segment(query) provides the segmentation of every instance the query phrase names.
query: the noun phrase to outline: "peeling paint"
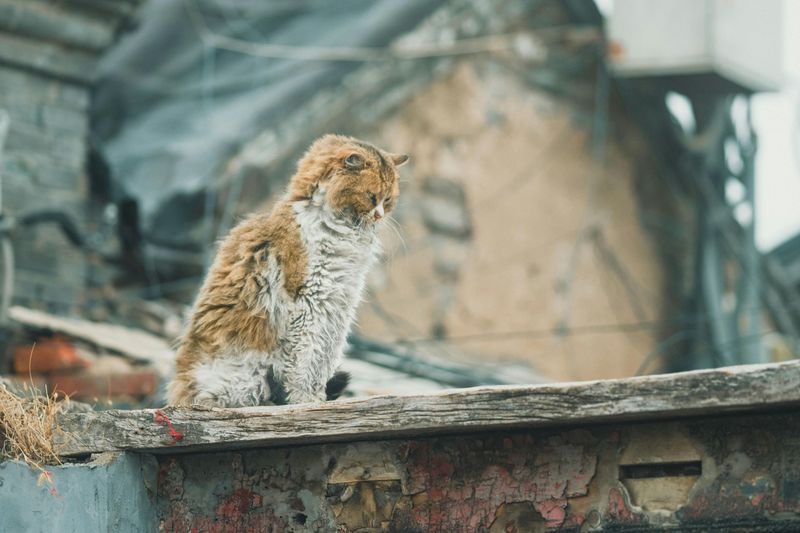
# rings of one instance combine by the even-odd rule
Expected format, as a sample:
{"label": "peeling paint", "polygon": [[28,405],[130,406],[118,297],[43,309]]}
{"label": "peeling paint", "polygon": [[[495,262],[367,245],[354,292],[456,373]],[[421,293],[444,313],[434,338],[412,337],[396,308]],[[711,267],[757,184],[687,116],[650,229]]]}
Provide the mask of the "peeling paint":
{"label": "peeling paint", "polygon": [[[658,530],[683,527],[725,531],[732,527],[765,531],[800,531],[800,440],[796,436],[800,415],[740,416],[734,428],[726,418],[594,428],[578,430],[518,431],[496,434],[323,445],[212,454],[189,454],[159,458],[158,503],[162,531],[241,531],[369,533],[381,532],[458,532],[521,533],[545,531]],[[623,464],[654,464],[678,460],[702,461],[702,474],[688,479],[676,511],[639,507],[618,475]],[[629,480],[659,485],[659,478]]]}
{"label": "peeling paint", "polygon": [[519,435],[509,438],[484,438],[453,441],[428,441],[407,444],[407,466],[409,474],[409,488],[415,492],[425,492],[430,496],[425,499],[418,499],[413,509],[414,522],[426,531],[474,531],[485,530],[495,521],[497,510],[502,504],[517,502],[530,502],[546,521],[548,528],[560,527],[566,518],[567,486],[571,486],[571,494],[585,494],[588,483],[594,474],[595,456],[585,451],[584,444],[566,443],[560,435],[536,441],[531,435]]}

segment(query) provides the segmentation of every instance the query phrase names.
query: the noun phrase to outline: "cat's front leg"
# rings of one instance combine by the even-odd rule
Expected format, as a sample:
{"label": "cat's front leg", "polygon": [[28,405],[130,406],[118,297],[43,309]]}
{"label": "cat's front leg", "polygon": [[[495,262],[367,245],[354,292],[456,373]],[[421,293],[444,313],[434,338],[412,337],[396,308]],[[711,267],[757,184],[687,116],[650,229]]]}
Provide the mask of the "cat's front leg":
{"label": "cat's front leg", "polygon": [[291,318],[289,327],[284,342],[283,350],[285,357],[285,365],[283,370],[282,381],[285,385],[287,403],[293,404],[325,401],[326,397],[325,387],[328,377],[324,351],[320,347],[320,335],[310,317],[310,313],[304,312],[298,312]]}
{"label": "cat's front leg", "polygon": [[321,402],[326,400],[325,381],[320,378],[311,366],[306,364],[313,360],[313,357],[309,357],[305,354],[299,354],[297,365],[288,365],[285,371],[286,401],[290,404]]}

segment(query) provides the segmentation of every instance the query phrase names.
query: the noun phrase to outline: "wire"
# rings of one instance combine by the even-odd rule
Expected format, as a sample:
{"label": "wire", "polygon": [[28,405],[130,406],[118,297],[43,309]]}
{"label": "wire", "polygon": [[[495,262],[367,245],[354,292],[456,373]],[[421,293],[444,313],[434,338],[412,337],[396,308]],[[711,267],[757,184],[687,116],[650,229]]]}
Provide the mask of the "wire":
{"label": "wire", "polygon": [[644,304],[640,295],[640,287],[637,286],[634,276],[623,264],[602,231],[598,229],[591,234],[591,236],[596,254],[605,266],[606,270],[609,270],[622,286],[632,310],[639,320],[643,320],[647,319],[647,313]]}
{"label": "wire", "polygon": [[[445,338],[428,337],[402,340],[401,342],[410,344],[430,342],[464,342],[490,340],[506,340],[516,338],[545,338],[553,336],[565,337],[613,333],[621,333],[648,330],[653,328],[679,324],[695,325],[713,320],[710,313],[696,313],[676,316],[668,319],[648,320],[623,323],[596,324],[573,326],[566,330],[559,327],[525,330],[516,330],[501,332],[488,332],[445,337]],[[787,302],[787,307],[800,309],[800,299]],[[765,305],[761,304],[755,308],[764,309]]]}
{"label": "wire", "polygon": [[[365,62],[395,60],[415,60],[468,55],[506,51],[519,47],[522,40],[536,36],[539,41],[554,42],[571,39],[584,40],[596,39],[599,33],[597,28],[591,27],[584,28],[573,25],[561,25],[538,29],[534,32],[517,32],[464,38],[448,44],[430,43],[415,45],[393,45],[386,47],[338,47],[304,46],[263,43],[244,40],[217,33],[210,29],[200,13],[192,4],[191,0],[184,0],[184,4],[193,25],[203,41],[216,48],[269,59],[283,59],[303,61],[334,61]],[[549,39],[545,36],[551,32],[557,34]]]}
{"label": "wire", "polygon": [[658,343],[643,359],[636,371],[634,375],[637,376],[643,375],[644,372],[648,367],[652,361],[654,359],[662,354],[664,350],[676,344],[689,338],[696,333],[696,329],[684,329],[673,334]]}
{"label": "wire", "polygon": [[[401,316],[388,310],[382,305],[377,296],[373,294],[368,302],[377,317],[381,320],[397,335],[401,338],[407,337],[409,332],[417,336],[420,331],[416,326]],[[444,344],[437,344],[437,355],[451,360],[456,359]],[[405,328],[405,332],[401,331]]]}
{"label": "wire", "polygon": [[664,324],[664,321],[656,320],[652,321],[645,321],[624,323],[602,324],[596,324],[570,327],[567,331],[560,327],[526,330],[515,330],[500,332],[490,332],[478,333],[455,336],[448,336],[444,338],[428,337],[402,340],[401,342],[412,344],[430,342],[462,342],[492,340],[508,340],[516,338],[538,338],[578,336],[596,334],[632,332],[651,329]]}
{"label": "wire", "polygon": [[0,251],[2,255],[3,274],[2,283],[3,292],[0,296],[0,327],[5,326],[8,322],[8,313],[11,305],[14,285],[14,253],[12,244],[8,235],[0,235]]}
{"label": "wire", "polygon": [[[744,341],[759,339],[772,334],[779,333],[779,331],[775,329],[766,329],[754,334],[741,335],[733,338],[726,342],[714,347],[715,348],[722,347],[720,348],[734,347],[741,344]],[[709,356],[714,357],[717,352],[713,349],[711,350],[690,352],[686,357],[691,360],[696,360],[702,357]],[[795,352],[794,357],[800,357],[800,354],[796,353]]]}
{"label": "wire", "polygon": [[598,51],[596,72],[595,93],[595,102],[592,126],[592,159],[595,163],[589,176],[588,191],[580,229],[575,239],[566,269],[559,283],[564,308],[561,314],[560,329],[568,329],[571,320],[573,287],[582,245],[590,230],[597,199],[599,193],[600,173],[599,168],[605,165],[607,153],[608,117],[610,99],[609,75],[604,59]]}

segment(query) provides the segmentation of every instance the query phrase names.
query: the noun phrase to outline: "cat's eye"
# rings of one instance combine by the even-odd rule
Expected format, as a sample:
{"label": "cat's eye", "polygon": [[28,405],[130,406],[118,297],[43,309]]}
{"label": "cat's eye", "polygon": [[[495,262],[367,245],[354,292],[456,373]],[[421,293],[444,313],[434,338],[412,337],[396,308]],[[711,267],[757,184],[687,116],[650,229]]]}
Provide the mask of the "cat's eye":
{"label": "cat's eye", "polygon": [[369,197],[371,201],[373,206],[377,206],[377,198],[374,193],[369,193]]}
{"label": "cat's eye", "polygon": [[344,162],[346,167],[350,169],[358,169],[363,168],[364,162],[363,158],[359,155],[354,153],[347,156]]}

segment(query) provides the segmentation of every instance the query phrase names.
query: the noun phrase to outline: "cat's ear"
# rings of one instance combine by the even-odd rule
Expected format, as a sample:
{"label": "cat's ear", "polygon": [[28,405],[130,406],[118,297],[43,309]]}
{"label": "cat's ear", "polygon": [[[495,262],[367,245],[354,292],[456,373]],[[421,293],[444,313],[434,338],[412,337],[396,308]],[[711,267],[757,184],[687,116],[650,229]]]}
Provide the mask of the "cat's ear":
{"label": "cat's ear", "polygon": [[389,154],[389,156],[395,166],[395,167],[399,167],[407,163],[410,158],[410,156],[406,154]]}

